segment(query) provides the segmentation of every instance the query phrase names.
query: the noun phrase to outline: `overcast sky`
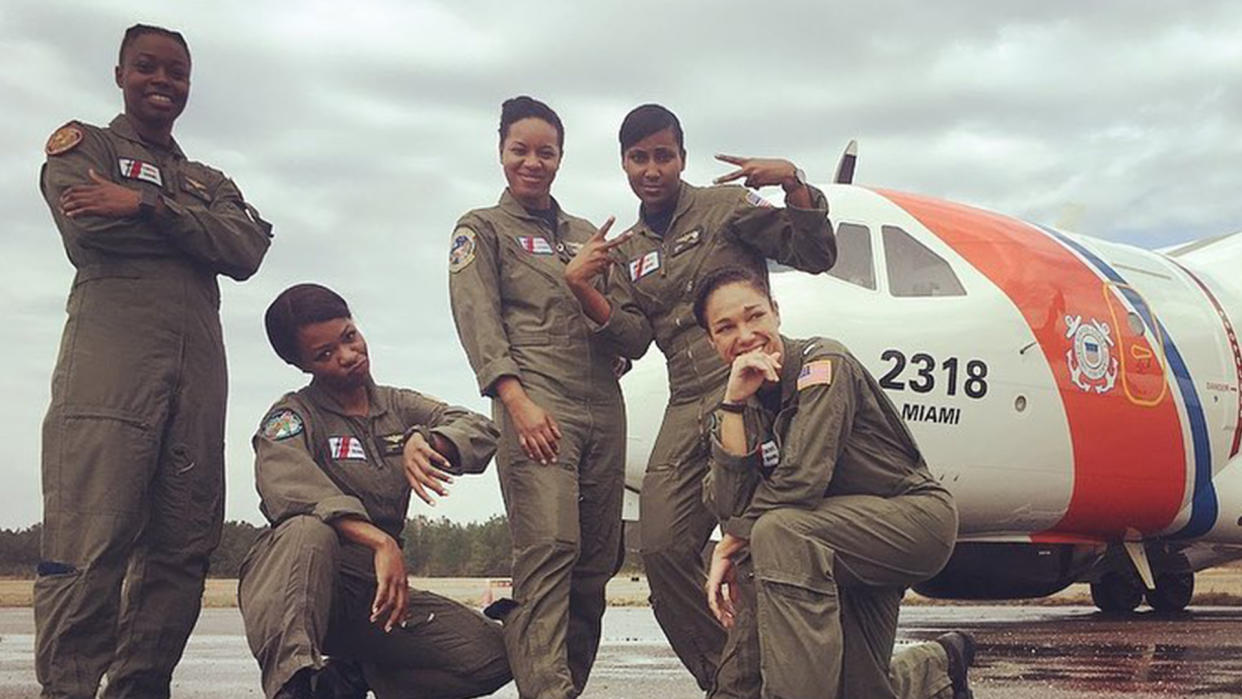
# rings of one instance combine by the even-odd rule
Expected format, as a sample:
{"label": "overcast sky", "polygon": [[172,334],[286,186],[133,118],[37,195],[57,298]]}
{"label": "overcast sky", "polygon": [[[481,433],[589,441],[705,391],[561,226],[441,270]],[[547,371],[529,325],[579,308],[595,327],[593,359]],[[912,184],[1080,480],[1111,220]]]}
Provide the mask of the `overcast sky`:
{"label": "overcast sky", "polygon": [[[26,526],[40,519],[39,435],[72,272],[36,183],[46,136],[70,118],[105,125],[122,107],[111,73],[123,28],[142,20],[183,31],[193,54],[192,96],[174,132],[189,157],[225,170],[276,228],[274,243],[259,274],[244,285],[223,280],[223,314],[230,367],[227,518],[259,521],[248,438],[270,403],[304,379],[272,355],[261,329],[262,309],[287,284],[314,279],[348,298],[370,342],[375,378],[484,410],[453,329],[447,301],[447,244],[455,219],[470,208],[494,204],[504,184],[497,160],[496,125],[501,100],[526,92],[557,108],[567,127],[566,154],[554,192],[565,209],[599,222],[611,213],[628,225],[637,208],[620,168],[615,132],[626,110],[642,102],[661,101],[679,114],[687,135],[687,180],[701,184],[723,171],[710,158],[716,152],[787,156],[815,181],[826,183],[848,138],[861,142],[857,182],[943,197],[1150,248],[1242,229],[1242,4],[1234,2],[847,3],[659,2],[279,2],[143,3],[7,0],[0,11],[0,209],[5,215],[0,300],[4,307],[0,425],[5,487],[0,488],[0,527]],[[468,521],[503,511],[493,472],[465,481],[433,512]]]}

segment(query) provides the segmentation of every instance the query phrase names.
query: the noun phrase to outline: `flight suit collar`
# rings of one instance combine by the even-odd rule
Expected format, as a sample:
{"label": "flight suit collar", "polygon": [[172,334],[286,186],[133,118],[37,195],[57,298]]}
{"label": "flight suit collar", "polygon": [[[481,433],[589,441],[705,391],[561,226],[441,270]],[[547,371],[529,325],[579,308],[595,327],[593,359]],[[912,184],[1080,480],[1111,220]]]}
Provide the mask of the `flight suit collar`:
{"label": "flight suit collar", "polygon": [[[501,210],[523,220],[539,223],[542,219],[529,213],[525,206],[514,197],[507,188],[502,193],[498,204]],[[568,220],[555,197],[550,197],[552,206],[556,214],[558,229]]]}
{"label": "flight suit collar", "polygon": [[781,406],[786,405],[792,398],[796,392],[797,379],[801,371],[803,360],[802,353],[808,343],[804,340],[797,340],[781,335],[782,347],[782,363],[780,379],[781,391]]}
{"label": "flight suit collar", "polygon": [[167,151],[181,159],[186,159],[185,155],[175,138],[171,140],[171,145],[166,147],[143,140],[136,130],[127,116],[123,113],[118,115],[109,123],[109,129],[121,137],[148,148]]}
{"label": "flight suit collar", "polygon": [[[682,180],[679,187],[678,200],[666,232],[666,236],[674,229],[679,218],[693,206],[698,193],[701,189]],[[655,233],[646,222],[643,216],[642,206],[640,203],[638,214],[638,219],[641,234],[659,241],[665,239]]]}
{"label": "flight suit collar", "polygon": [[[347,414],[335,397],[316,382],[312,380],[305,390],[306,397],[317,407],[344,418],[359,417]],[[376,418],[388,412],[388,406],[379,399],[379,393],[373,379],[368,381],[366,388],[368,396],[369,408],[367,419]]]}

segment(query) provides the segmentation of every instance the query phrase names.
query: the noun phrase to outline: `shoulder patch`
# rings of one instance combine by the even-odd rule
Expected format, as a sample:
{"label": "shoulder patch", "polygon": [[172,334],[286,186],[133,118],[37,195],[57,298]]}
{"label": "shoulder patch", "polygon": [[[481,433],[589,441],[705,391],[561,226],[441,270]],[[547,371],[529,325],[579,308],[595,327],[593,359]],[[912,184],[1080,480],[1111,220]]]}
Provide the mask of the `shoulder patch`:
{"label": "shoulder patch", "polygon": [[74,149],[84,139],[84,132],[77,124],[70,122],[56,130],[49,138],[45,146],[45,153],[50,156],[64,154]]}
{"label": "shoulder patch", "polygon": [[303,420],[297,413],[290,409],[281,409],[270,414],[265,420],[261,429],[261,434],[267,439],[278,441],[293,437],[303,432],[304,428]]}
{"label": "shoulder patch", "polygon": [[772,204],[756,192],[748,190],[746,194],[746,200],[750,205],[760,207],[772,207]]}
{"label": "shoulder patch", "polygon": [[809,361],[804,364],[798,377],[796,387],[800,391],[815,385],[830,385],[833,377],[833,361],[829,359]]}
{"label": "shoulder patch", "polygon": [[477,244],[475,232],[467,226],[460,226],[453,233],[449,259],[449,268],[451,273],[456,273],[470,265],[475,258]]}

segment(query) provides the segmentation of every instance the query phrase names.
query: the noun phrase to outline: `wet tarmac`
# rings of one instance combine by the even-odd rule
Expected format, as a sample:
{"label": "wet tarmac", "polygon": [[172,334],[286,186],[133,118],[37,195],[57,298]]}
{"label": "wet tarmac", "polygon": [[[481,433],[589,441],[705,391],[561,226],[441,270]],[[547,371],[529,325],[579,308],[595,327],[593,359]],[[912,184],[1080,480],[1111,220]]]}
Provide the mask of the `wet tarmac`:
{"label": "wet tarmac", "polygon": [[[1242,697],[1242,608],[1200,607],[1171,618],[1144,612],[1124,618],[1108,617],[1086,607],[958,606],[907,606],[902,612],[898,643],[924,641],[950,629],[970,630],[978,639],[979,651],[971,681],[977,698],[1050,699],[1089,697]],[[611,608],[605,618],[605,639],[585,696],[611,698],[655,696],[667,699],[702,696],[665,643],[648,608]],[[207,609],[203,615],[174,678],[173,697],[189,699],[259,697],[258,672],[242,636],[241,619],[235,609]],[[0,609],[0,698],[38,696],[33,669],[33,623],[30,609]],[[512,684],[495,695],[509,699],[518,697]]]}

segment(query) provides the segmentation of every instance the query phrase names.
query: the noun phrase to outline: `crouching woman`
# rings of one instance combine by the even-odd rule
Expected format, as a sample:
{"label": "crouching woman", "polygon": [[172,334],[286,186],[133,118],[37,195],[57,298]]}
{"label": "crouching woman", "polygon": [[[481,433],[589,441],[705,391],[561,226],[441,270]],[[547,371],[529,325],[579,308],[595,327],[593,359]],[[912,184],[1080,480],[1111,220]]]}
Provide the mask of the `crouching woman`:
{"label": "crouching woman", "polygon": [[709,606],[730,632],[718,677],[737,677],[742,686],[716,688],[715,696],[811,697],[949,697],[967,695],[965,669],[974,650],[969,638],[955,632],[891,662],[899,605],[905,588],[938,573],[953,549],[959,519],[951,496],[931,475],[908,429],[870,374],[839,342],[823,338],[791,339],[779,334],[780,316],[763,279],[751,270],[733,267],[716,271],[701,282],[693,312],[731,371],[712,433],[710,471],[704,482],[704,500],[720,521],[724,535],[713,555],[707,586]]}
{"label": "crouching woman", "polygon": [[282,292],[265,312],[266,331],[278,356],[312,376],[310,384],[281,398],[268,413],[253,439],[261,510],[272,526],[258,538],[242,566],[238,597],[249,645],[259,663],[266,697],[364,697],[368,688],[379,697],[469,697],[491,693],[511,680],[500,627],[457,602],[408,587],[400,540],[412,489],[430,503],[430,490],[444,496],[452,474],[481,472],[494,453],[497,431],[488,418],[412,391],[374,384],[366,344],[343,298],[325,287],[301,283]]}

